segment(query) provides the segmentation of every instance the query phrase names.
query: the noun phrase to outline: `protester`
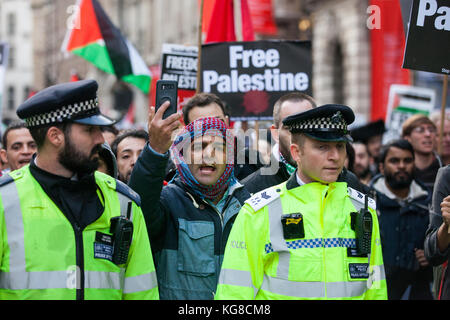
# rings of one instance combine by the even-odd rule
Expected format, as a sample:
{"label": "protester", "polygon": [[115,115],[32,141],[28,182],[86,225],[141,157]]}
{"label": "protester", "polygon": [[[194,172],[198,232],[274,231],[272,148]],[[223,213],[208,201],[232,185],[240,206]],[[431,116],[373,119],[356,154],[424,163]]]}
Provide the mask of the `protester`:
{"label": "protester", "polygon": [[[0,244],[0,299],[78,299],[158,299],[158,292],[155,271],[145,224],[139,204],[139,197],[124,184],[95,170],[98,165],[98,152],[104,140],[99,126],[110,125],[112,121],[100,113],[97,100],[97,82],[91,79],[52,86],[37,93],[20,105],[17,111],[19,118],[24,119],[37,146],[37,152],[29,164],[0,178],[0,238],[4,240]],[[122,222],[116,222],[122,214]]]}
{"label": "protester", "polygon": [[424,254],[424,240],[429,221],[428,212],[428,206],[431,202],[431,193],[421,182],[414,179],[414,151],[412,145],[406,140],[395,140],[383,147],[380,156],[380,175],[374,177],[370,184],[377,192],[377,209],[379,213],[380,229],[388,290],[388,295],[390,300],[404,299],[409,300],[421,300],[432,299],[431,289],[432,277],[432,270]]}
{"label": "protester", "polygon": [[422,114],[416,114],[405,120],[402,126],[402,137],[410,142],[414,149],[415,165],[415,169],[414,176],[421,181],[432,191],[438,169],[443,166],[440,158],[435,151],[435,148],[437,129],[434,123],[426,116]]}
{"label": "protester", "polygon": [[109,145],[111,146],[113,142],[116,138],[119,133],[119,130],[113,125],[108,125],[110,126],[106,126],[102,127],[102,133],[105,140],[108,144]]}
{"label": "protester", "polygon": [[[211,93],[198,93],[189,99],[182,111],[183,113],[183,120],[186,125],[197,119],[205,117],[214,117],[223,121],[229,129],[229,120],[225,103],[217,96]],[[263,166],[264,164],[258,151],[244,146],[241,149],[235,138],[235,145],[237,150],[235,151],[234,162],[235,166],[234,171],[235,177],[240,181]]]}
{"label": "protester", "polygon": [[365,144],[369,153],[370,159],[370,169],[373,176],[377,174],[379,166],[377,161],[382,145],[382,140],[384,132],[386,131],[384,121],[382,120],[378,120],[369,123],[365,125],[357,127],[351,130],[351,135],[355,143],[356,142],[361,142]]}
{"label": "protester", "polygon": [[186,126],[176,139],[171,149],[177,170],[177,174],[171,182],[163,188],[164,177],[174,132],[180,125],[179,117],[176,113],[163,120],[162,115],[170,103],[166,102],[157,112],[150,108],[148,128],[149,140],[134,167],[129,184],[141,196],[143,209],[154,254],[161,299],[213,299],[219,274],[224,247],[234,220],[244,202],[250,195],[234,176],[233,154],[234,148],[234,138],[223,121],[214,117],[200,118]]}
{"label": "protester", "polygon": [[360,142],[356,142],[352,144],[355,153],[354,164],[351,170],[357,177],[362,184],[368,185],[372,177],[370,167],[370,157],[368,152],[367,147],[364,143]]}
{"label": "protester", "polygon": [[[444,128],[442,138],[442,150],[440,155],[443,165],[446,165],[450,164],[450,112],[446,112],[444,119]],[[435,112],[430,118],[433,122],[437,128],[436,141],[436,150],[438,150],[437,146],[439,145],[440,141],[439,142],[440,137],[441,123],[441,117],[440,112]]]}
{"label": "protester", "polygon": [[296,168],[296,163],[292,158],[290,153],[291,135],[288,128],[282,125],[282,120],[288,116],[315,108],[316,104],[313,98],[303,93],[291,93],[285,95],[278,99],[274,105],[273,112],[273,123],[270,129],[273,139],[276,143],[273,147],[271,157],[270,166],[261,168],[256,171],[242,180],[242,183],[251,194],[253,194],[267,188],[281,183],[287,180]]}
{"label": "protester", "polygon": [[121,132],[112,143],[111,148],[117,160],[118,172],[118,179],[125,183],[128,183],[134,166],[148,139],[148,134],[145,130],[142,129],[138,130],[130,130]]}
{"label": "protester", "polygon": [[11,171],[16,170],[28,164],[37,149],[36,144],[24,122],[17,122],[9,125],[4,132],[2,139],[2,143],[3,147],[0,151],[0,155],[3,162],[8,164]]}
{"label": "protester", "polygon": [[449,247],[450,241],[450,183],[450,164],[439,169],[436,178],[436,184],[433,192],[432,205],[430,215],[430,222],[425,241],[425,255],[428,260],[433,266],[438,267],[442,265],[439,269],[440,273],[436,278],[437,286],[436,295],[438,300],[450,300],[450,281],[448,264],[450,257],[450,251]]}
{"label": "protester", "polygon": [[386,299],[386,287],[377,218],[373,205],[374,201],[370,199],[369,212],[365,212],[366,219],[372,220],[367,236],[357,241],[371,243],[367,247],[356,249],[357,238],[351,223],[351,213],[364,208],[364,201],[359,198],[360,193],[344,184],[336,181],[344,165],[346,154],[345,142],[349,139],[347,125],[354,121],[354,114],[349,107],[338,105],[324,105],[283,119],[283,125],[288,126],[292,135],[291,154],[298,168],[288,181],[255,194],[247,201],[237,217],[228,240],[216,295],[216,299],[364,299]]}

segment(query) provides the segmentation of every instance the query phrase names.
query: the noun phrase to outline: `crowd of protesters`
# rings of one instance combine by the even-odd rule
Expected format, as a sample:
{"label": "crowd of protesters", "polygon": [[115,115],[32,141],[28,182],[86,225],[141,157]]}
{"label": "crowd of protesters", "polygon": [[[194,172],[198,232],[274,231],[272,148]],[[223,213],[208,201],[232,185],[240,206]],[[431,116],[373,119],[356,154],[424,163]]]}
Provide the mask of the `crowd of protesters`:
{"label": "crowd of protesters", "polygon": [[[150,108],[147,129],[117,130],[113,125],[101,126],[104,141],[98,149],[98,170],[126,184],[140,196],[140,204],[148,233],[158,281],[159,299],[213,299],[220,273],[228,238],[234,222],[246,200],[258,192],[286,181],[297,171],[297,164],[291,156],[291,134],[283,122],[284,118],[318,107],[313,98],[301,93],[292,93],[284,96],[275,103],[270,133],[275,145],[271,145],[268,151],[252,149],[244,144],[244,149],[237,148],[239,136],[233,136],[225,103],[213,94],[201,93],[191,98],[180,113],[175,114],[166,119],[161,118],[167,103],[157,113],[154,107]],[[382,142],[385,126],[382,120],[349,130],[354,142],[347,143],[347,164],[337,179],[364,194],[370,194],[375,200],[379,223],[388,297],[392,299],[450,299],[449,279],[447,267],[450,217],[450,204],[448,182],[450,158],[450,114],[445,115],[442,152],[438,155],[440,116],[411,115],[403,124],[401,137],[392,141]],[[37,146],[24,122],[10,124],[2,135],[2,148],[0,152],[3,175],[28,165],[37,151]],[[197,163],[189,160],[204,156],[209,159]],[[192,142],[195,147],[185,148],[185,141]],[[215,131],[213,135],[204,134],[209,130]]]}

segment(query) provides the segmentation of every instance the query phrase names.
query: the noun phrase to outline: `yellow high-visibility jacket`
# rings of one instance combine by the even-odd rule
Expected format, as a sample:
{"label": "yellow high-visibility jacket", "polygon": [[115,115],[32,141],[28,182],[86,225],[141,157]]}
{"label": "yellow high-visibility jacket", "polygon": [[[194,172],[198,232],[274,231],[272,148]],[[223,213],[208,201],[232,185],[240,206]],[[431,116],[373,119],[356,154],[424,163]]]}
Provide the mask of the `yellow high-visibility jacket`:
{"label": "yellow high-visibility jacket", "polygon": [[[315,182],[299,186],[294,173],[288,181],[260,192],[249,199],[238,214],[227,243],[215,299],[387,299],[386,284],[378,222],[373,200],[369,198],[369,208],[373,221],[371,244],[371,253],[364,257],[358,256],[350,249],[356,246],[355,232],[351,227],[351,212],[357,211],[364,206],[364,196],[357,191],[347,187],[346,182],[335,182],[327,185]],[[303,215],[304,237],[285,240],[281,220],[282,215],[299,213]]]}
{"label": "yellow high-visibility jacket", "polygon": [[[155,269],[145,224],[141,210],[134,200],[138,201],[130,188],[111,177],[99,172],[95,173],[96,184],[101,191],[104,201],[104,212],[98,219],[82,230],[77,230],[44,191],[32,175],[28,165],[9,174],[12,179],[3,176],[0,185],[0,299],[154,299],[158,299],[158,290]],[[110,234],[110,218],[121,215],[121,210],[132,200],[132,212],[133,234],[127,262],[119,266],[110,261],[113,246],[102,240],[108,239]]]}

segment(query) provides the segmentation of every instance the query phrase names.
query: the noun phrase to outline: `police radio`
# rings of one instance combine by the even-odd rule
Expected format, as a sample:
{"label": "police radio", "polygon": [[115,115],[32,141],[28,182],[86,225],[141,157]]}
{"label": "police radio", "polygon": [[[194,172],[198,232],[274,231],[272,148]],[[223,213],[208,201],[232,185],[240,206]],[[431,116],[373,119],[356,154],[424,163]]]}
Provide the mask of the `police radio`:
{"label": "police radio", "polygon": [[360,209],[360,211],[352,213],[352,227],[355,231],[356,237],[356,247],[358,255],[366,255],[370,253],[371,249],[372,225],[373,225],[372,216],[368,209],[368,197],[369,196],[365,195],[365,199],[364,208]]}
{"label": "police radio", "polygon": [[111,224],[110,231],[113,235],[113,249],[112,262],[118,265],[124,264],[127,262],[129,250],[132,242],[133,226],[132,222],[129,219],[131,212],[131,207],[132,203],[128,202],[127,214],[126,217],[120,216],[114,217],[110,219]]}

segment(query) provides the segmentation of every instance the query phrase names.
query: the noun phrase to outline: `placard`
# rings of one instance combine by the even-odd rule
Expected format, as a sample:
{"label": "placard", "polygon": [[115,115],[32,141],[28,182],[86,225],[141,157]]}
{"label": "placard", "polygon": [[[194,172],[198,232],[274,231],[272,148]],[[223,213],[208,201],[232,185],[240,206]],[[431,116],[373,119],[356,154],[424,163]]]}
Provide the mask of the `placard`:
{"label": "placard", "polygon": [[228,104],[231,120],[272,120],[274,103],[282,96],[291,92],[302,92],[312,96],[312,70],[311,43],[307,41],[275,41],[265,40],[249,42],[225,42],[202,45],[201,78],[201,91],[214,93]]}

